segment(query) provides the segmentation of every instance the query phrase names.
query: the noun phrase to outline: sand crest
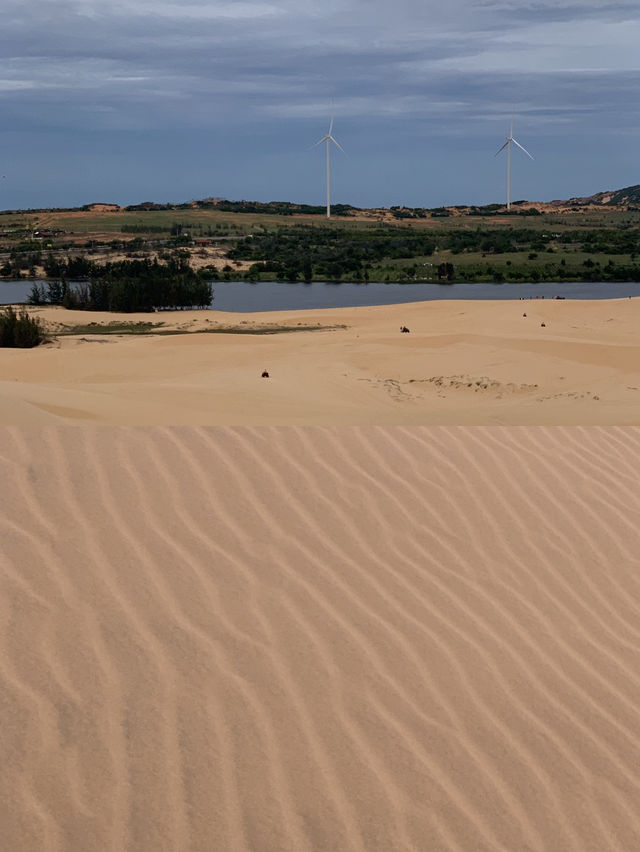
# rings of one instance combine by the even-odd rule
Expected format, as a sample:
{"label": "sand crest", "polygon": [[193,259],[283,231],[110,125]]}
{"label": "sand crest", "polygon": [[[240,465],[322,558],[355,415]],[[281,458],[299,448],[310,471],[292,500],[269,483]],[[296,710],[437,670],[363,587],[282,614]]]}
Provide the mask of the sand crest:
{"label": "sand crest", "polygon": [[3,849],[25,852],[275,850],[488,850],[635,850],[640,848],[640,743],[639,602],[640,432],[637,428],[112,428],[2,428],[0,515],[2,546],[0,554],[0,820]]}

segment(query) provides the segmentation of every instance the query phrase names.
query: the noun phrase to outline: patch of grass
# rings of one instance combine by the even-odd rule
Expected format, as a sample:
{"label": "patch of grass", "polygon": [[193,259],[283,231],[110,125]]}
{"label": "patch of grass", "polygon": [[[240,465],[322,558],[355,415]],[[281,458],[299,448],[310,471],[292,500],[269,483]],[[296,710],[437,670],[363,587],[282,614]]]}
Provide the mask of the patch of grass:
{"label": "patch of grass", "polygon": [[322,331],[344,329],[348,327],[344,324],[340,325],[319,325],[312,325],[291,326],[281,325],[244,327],[246,326],[237,326],[219,327],[207,329],[201,329],[192,331],[186,330],[181,330],[177,332],[165,331],[161,334],[182,333],[208,333],[231,334],[263,335],[302,332],[307,331]]}
{"label": "patch of grass", "polygon": [[114,321],[107,324],[103,324],[95,322],[68,327],[55,333],[58,335],[77,335],[98,334],[102,335],[111,334],[144,334],[157,333],[157,329],[163,327],[165,322],[158,322],[156,323],[143,321],[135,322],[126,322]]}
{"label": "patch of grass", "polygon": [[165,323],[139,322],[115,322],[107,324],[91,323],[84,325],[71,326],[57,332],[55,336],[96,335],[160,335],[164,336],[192,334],[227,334],[250,335],[263,335],[313,331],[345,329],[346,325],[274,325],[253,326],[249,325],[221,326],[191,329],[181,328],[175,329],[161,328]]}

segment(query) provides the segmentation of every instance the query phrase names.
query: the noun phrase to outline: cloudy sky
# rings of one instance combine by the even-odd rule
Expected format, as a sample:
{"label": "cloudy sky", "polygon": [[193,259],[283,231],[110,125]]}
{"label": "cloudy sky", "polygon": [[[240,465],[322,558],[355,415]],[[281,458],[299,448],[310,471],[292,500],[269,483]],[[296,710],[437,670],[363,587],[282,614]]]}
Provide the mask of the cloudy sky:
{"label": "cloudy sky", "polygon": [[348,154],[335,153],[333,199],[363,206],[403,204],[424,206],[501,201],[505,191],[505,157],[494,158],[514,117],[514,134],[536,160],[513,154],[513,198],[548,200],[640,183],[640,5],[626,0],[344,0],[99,0],[3,0],[0,61],[1,130],[0,140],[0,208],[79,205],[90,202],[183,201],[210,196],[323,203],[324,169],[321,149],[309,147],[326,132],[331,111],[336,115],[334,133]]}

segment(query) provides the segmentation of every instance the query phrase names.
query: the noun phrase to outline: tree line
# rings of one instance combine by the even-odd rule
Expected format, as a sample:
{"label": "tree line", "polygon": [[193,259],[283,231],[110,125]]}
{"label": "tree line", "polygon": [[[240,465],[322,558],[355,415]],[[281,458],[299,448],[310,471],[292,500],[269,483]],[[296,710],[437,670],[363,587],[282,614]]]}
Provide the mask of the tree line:
{"label": "tree line", "polygon": [[405,229],[381,228],[370,230],[300,226],[290,228],[283,227],[258,233],[240,240],[227,254],[229,259],[256,261],[254,272],[257,278],[261,272],[274,272],[277,277],[293,281],[302,278],[309,281],[316,277],[335,279],[349,276],[359,280],[366,279],[367,267],[386,259],[410,258],[421,255],[430,256],[437,246],[431,233]]}
{"label": "tree line", "polygon": [[[272,277],[288,281],[337,280],[368,281],[372,271],[404,281],[422,277],[419,258],[428,258],[436,252],[450,251],[453,263],[436,266],[438,280],[482,280],[495,274],[496,280],[549,280],[550,275],[559,280],[638,280],[640,274],[636,258],[640,257],[640,228],[574,230],[557,233],[526,227],[422,230],[396,226],[380,226],[369,228],[337,228],[300,225],[266,229],[240,239],[227,255],[232,260],[254,261],[244,277],[256,281]],[[475,253],[487,257],[528,252],[528,259],[517,264],[507,261],[507,268],[494,270],[490,263],[457,262],[454,256]],[[609,254],[620,259],[600,264],[597,260],[581,263],[573,256],[580,251],[589,254]],[[559,254],[567,257],[554,263],[531,263],[543,252],[551,259]],[[407,259],[417,261],[413,266],[393,262]],[[630,255],[630,261],[622,259],[621,255]]]}
{"label": "tree line", "polygon": [[29,297],[29,303],[39,305],[44,304],[61,305],[69,309],[124,312],[147,312],[159,309],[175,309],[187,307],[205,308],[212,304],[213,298],[212,286],[205,276],[194,271],[184,258],[175,258],[165,264],[149,260],[128,260],[98,265],[85,258],[71,258],[55,261],[57,276],[45,284],[34,284]]}

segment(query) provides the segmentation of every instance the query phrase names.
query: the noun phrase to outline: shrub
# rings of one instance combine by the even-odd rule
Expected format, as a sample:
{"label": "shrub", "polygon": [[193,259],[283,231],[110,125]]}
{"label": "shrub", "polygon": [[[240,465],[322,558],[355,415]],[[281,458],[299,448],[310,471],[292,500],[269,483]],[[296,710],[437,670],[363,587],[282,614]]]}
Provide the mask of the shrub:
{"label": "shrub", "polygon": [[29,294],[28,299],[29,304],[34,305],[42,305],[47,303],[47,294],[44,287],[34,283]]}
{"label": "shrub", "polygon": [[0,312],[0,347],[7,348],[32,348],[44,341],[44,331],[41,321],[37,318],[31,317],[23,308],[18,314],[11,305]]}

